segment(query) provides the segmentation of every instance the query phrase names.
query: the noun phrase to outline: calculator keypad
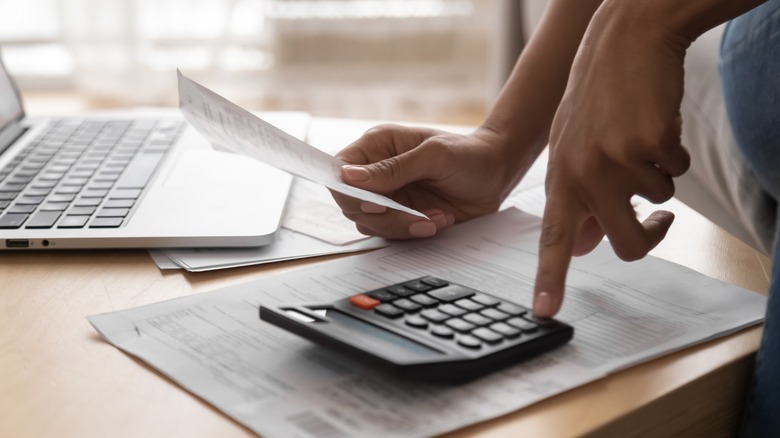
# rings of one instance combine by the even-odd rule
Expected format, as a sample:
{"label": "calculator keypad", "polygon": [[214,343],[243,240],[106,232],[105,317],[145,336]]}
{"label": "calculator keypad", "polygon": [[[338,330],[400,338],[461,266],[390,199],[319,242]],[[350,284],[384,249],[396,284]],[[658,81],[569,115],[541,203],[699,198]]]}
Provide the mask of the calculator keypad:
{"label": "calculator keypad", "polygon": [[366,311],[372,311],[381,316],[398,322],[415,330],[425,331],[440,339],[449,339],[461,347],[471,350],[481,349],[483,345],[497,345],[506,340],[516,339],[524,334],[531,334],[553,322],[534,318],[529,309],[499,299],[460,285],[451,285],[445,280],[429,276],[357,295],[350,298],[350,304]]}

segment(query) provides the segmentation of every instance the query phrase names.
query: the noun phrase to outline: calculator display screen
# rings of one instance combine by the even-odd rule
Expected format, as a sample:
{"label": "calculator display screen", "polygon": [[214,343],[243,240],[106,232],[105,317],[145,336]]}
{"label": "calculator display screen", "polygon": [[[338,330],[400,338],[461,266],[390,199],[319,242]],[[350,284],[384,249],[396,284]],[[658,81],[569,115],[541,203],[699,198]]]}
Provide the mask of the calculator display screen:
{"label": "calculator display screen", "polygon": [[337,323],[354,334],[355,337],[368,342],[373,345],[382,350],[399,350],[419,356],[428,356],[433,357],[443,355],[438,351],[433,349],[392,332],[362,321],[340,311],[333,309],[328,309],[326,313],[326,318]]}

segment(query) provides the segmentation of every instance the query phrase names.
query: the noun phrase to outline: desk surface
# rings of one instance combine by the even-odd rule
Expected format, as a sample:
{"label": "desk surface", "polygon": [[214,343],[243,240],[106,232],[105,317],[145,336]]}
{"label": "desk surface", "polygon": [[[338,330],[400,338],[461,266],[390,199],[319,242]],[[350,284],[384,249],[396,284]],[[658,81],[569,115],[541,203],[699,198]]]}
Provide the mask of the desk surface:
{"label": "desk surface", "polygon": [[[0,436],[30,437],[45,436],[77,437],[98,436],[253,436],[252,433],[149,367],[102,341],[84,316],[157,302],[230,285],[311,262],[311,260],[196,274],[159,270],[144,250],[115,250],[105,251],[33,252],[0,252],[0,322]],[[544,436],[571,436],[575,435],[620,436],[640,435],[671,436],[681,432],[728,436],[735,425],[762,329],[755,328],[646,363],[552,398],[515,413],[456,432],[452,436],[519,436],[523,432]],[[769,280],[770,261],[675,200],[664,207],[677,213],[677,220],[665,240],[652,254],[687,266],[705,274],[765,294]],[[347,144],[373,124],[369,122],[315,118],[310,142]]]}

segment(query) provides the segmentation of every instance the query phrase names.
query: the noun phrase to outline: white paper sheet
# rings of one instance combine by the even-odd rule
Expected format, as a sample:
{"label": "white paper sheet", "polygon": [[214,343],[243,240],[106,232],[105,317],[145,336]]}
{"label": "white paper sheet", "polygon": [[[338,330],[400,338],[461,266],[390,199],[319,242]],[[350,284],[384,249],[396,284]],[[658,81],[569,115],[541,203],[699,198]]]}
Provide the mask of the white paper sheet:
{"label": "white paper sheet", "polygon": [[317,149],[277,128],[208,89],[185,77],[178,71],[179,106],[184,117],[219,150],[236,153],[251,157],[289,173],[309,180],[349,196],[371,202],[421,217],[425,215],[381,195],[351,186],[340,180],[340,167],[346,163]]}
{"label": "white paper sheet", "polygon": [[760,322],[767,302],[761,295],[711,279],[686,268],[652,257],[631,263],[620,262],[605,243],[588,256],[572,261],[566,300],[559,318],[575,326],[574,339],[561,349],[465,385],[454,386],[421,384],[391,378],[258,320],[258,305],[303,302],[329,302],[358,292],[428,274],[465,284],[530,306],[540,223],[539,219],[512,209],[462,224],[433,239],[406,242],[374,252],[315,265],[232,287],[119,312],[89,317],[90,322],[111,343],[145,361],[252,430],[268,437],[348,436],[395,437],[431,436],[504,414],[635,364]]}

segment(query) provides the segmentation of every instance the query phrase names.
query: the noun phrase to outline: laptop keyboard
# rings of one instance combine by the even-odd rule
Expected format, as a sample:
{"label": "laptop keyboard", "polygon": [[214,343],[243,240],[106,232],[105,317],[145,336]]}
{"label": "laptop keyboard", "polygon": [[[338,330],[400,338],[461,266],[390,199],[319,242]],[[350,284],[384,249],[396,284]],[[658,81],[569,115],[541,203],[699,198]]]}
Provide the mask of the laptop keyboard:
{"label": "laptop keyboard", "polygon": [[179,136],[184,126],[184,121],[60,120],[52,123],[0,171],[0,229],[99,228],[120,228],[132,211],[161,160]]}

